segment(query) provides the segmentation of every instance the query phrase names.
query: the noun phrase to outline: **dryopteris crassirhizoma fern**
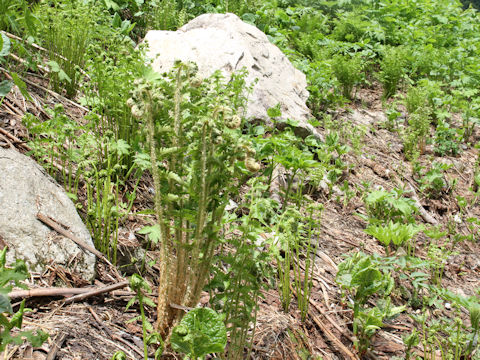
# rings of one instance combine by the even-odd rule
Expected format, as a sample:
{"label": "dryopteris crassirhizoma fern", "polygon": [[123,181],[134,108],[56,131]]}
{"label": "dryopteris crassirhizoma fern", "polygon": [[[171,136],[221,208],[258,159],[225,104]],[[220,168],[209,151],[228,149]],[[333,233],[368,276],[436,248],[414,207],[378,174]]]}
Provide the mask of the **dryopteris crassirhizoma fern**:
{"label": "dryopteris crassirhizoma fern", "polygon": [[241,114],[245,105],[244,91],[245,87],[244,74],[235,74],[226,84],[219,72],[207,79],[201,80],[196,75],[196,65],[178,63],[168,75],[151,74],[136,82],[137,87],[128,103],[132,110],[132,114],[146,124],[146,135],[149,146],[155,192],[155,208],[160,235],[160,281],[157,313],[158,317],[157,327],[162,336],[168,337],[171,329],[181,317],[183,312],[169,305],[174,304],[191,307],[196,305],[209,273],[212,260],[218,240],[224,209],[230,197],[238,188],[237,175],[240,169],[238,159],[244,159],[245,167],[253,172],[260,167],[253,159],[253,153],[240,132]]}

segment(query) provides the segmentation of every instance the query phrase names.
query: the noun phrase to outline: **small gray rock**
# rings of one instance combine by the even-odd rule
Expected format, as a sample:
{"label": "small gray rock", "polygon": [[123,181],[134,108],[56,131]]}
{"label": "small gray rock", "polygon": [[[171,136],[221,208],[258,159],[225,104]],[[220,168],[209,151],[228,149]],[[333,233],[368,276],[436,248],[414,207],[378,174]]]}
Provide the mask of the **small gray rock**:
{"label": "small gray rock", "polygon": [[5,149],[0,147],[0,237],[8,246],[7,260],[11,263],[16,259],[22,259],[27,263],[31,271],[41,271],[48,265],[61,265],[79,273],[85,280],[92,281],[95,275],[95,256],[87,251],[82,249],[71,240],[61,235],[38,220],[36,216],[38,212],[50,217],[59,223],[67,226],[72,233],[85,243],[93,247],[93,243],[88,230],[83,223],[76,210],[74,205],[62,187],[57,184],[35,161],[13,149]]}

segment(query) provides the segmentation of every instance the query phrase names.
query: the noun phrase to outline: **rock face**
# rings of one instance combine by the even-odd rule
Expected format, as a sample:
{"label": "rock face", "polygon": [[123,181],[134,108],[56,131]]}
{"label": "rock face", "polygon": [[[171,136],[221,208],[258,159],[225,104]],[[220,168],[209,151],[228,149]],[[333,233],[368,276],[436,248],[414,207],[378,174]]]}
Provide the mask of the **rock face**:
{"label": "rock face", "polygon": [[81,220],[73,204],[65,192],[36,162],[13,149],[5,149],[0,147],[0,238],[9,248],[7,255],[8,262],[12,262],[15,258],[25,260],[31,271],[42,271],[46,265],[61,265],[69,268],[80,274],[84,279],[89,281],[93,280],[95,273],[95,256],[87,251],[82,249],[71,240],[62,236],[39,221],[35,216],[39,212],[68,227],[70,231],[86,244],[93,245],[89,232]]}
{"label": "rock face", "polygon": [[231,73],[240,70],[245,67],[248,71],[247,85],[258,79],[253,91],[249,98],[246,114],[247,118],[270,121],[266,110],[279,104],[282,112],[281,120],[290,119],[298,122],[303,133],[311,133],[320,136],[307,120],[312,117],[305,103],[308,97],[306,78],[304,74],[297,70],[277,47],[269,42],[267,36],[257,28],[242,21],[235,14],[204,14],[191,21],[177,31],[149,31],[144,40],[150,45],[146,56],[153,60],[153,69],[161,73],[169,71],[176,60],[195,62],[198,66],[200,77],[207,77],[217,70],[221,70],[227,79]]}

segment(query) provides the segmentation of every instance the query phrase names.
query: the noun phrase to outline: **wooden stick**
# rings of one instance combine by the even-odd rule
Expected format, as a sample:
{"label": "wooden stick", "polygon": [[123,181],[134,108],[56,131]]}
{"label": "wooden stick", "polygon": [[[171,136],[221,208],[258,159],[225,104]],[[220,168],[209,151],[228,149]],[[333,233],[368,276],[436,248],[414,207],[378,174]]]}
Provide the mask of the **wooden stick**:
{"label": "wooden stick", "polygon": [[126,280],[121,282],[100,288],[95,288],[92,290],[88,292],[82,294],[76,295],[66,299],[65,302],[67,304],[77,301],[80,301],[88,298],[94,296],[109,292],[115,290],[125,287],[129,285],[129,282],[130,281]]}
{"label": "wooden stick", "polygon": [[415,202],[421,216],[425,221],[433,225],[438,225],[438,221],[431,215],[429,214],[421,204],[419,199],[413,186],[409,183],[409,187],[412,194],[412,198]]}
{"label": "wooden stick", "polygon": [[52,287],[54,288],[41,288],[26,290],[16,290],[9,293],[8,296],[11,300],[16,299],[36,297],[66,296],[70,296],[89,292],[92,289],[88,288],[58,288]]}
{"label": "wooden stick", "polygon": [[[325,325],[311,309],[308,310],[308,314],[313,320],[320,329],[332,343],[348,357],[352,360],[358,360],[359,358],[348,349]],[[314,305],[315,308],[326,317],[328,316],[322,313],[319,307],[317,307],[315,302],[309,297],[309,302]],[[344,331],[335,323],[331,321],[334,326],[344,335]],[[295,290],[290,283],[290,288],[293,294],[297,295]],[[347,336],[351,341],[351,337]]]}
{"label": "wooden stick", "polygon": [[55,339],[53,342],[52,346],[49,351],[46,360],[55,360],[58,350],[60,350],[67,336],[66,332],[61,332]]}
{"label": "wooden stick", "polygon": [[25,150],[30,151],[31,149],[27,144],[26,146],[25,142],[15,136],[11,134],[7,131],[0,127],[0,133],[1,133],[10,139],[14,144],[18,144],[24,148]]}
{"label": "wooden stick", "polygon": [[39,220],[50,227],[55,230],[62,235],[70,239],[78,245],[84,249],[92,253],[109,265],[113,267],[113,266],[105,256],[101,252],[97,250],[93,247],[85,243],[77,237],[71,232],[67,230],[57,222],[49,217],[44,215],[39,212],[36,216]]}
{"label": "wooden stick", "polygon": [[[120,336],[113,334],[111,330],[107,327],[95,312],[92,308],[91,306],[87,306],[87,308],[90,312],[96,321],[99,326],[109,335],[112,340],[118,341],[126,345],[138,354],[143,357],[143,351],[131,344]],[[126,352],[124,348],[118,347],[120,348]]]}
{"label": "wooden stick", "polygon": [[63,96],[38,84],[35,83],[25,78],[21,77],[21,79],[27,83],[40,89],[59,99],[60,99],[87,112],[91,111],[87,108]]}

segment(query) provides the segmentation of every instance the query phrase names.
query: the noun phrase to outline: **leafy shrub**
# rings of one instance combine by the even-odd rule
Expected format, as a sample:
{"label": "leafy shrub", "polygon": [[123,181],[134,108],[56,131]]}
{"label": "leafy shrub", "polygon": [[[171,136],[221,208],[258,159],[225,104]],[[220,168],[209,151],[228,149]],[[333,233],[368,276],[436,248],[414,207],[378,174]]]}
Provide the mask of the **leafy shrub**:
{"label": "leafy shrub", "polygon": [[359,42],[362,38],[366,30],[367,22],[363,20],[361,15],[352,12],[342,17],[336,21],[335,27],[332,33],[333,38],[340,41],[350,42],[352,43]]}
{"label": "leafy shrub", "polygon": [[[0,352],[5,351],[8,345],[12,343],[19,345],[23,343],[24,339],[28,341],[35,347],[40,346],[49,336],[42,331],[38,331],[34,335],[32,331],[22,331],[14,335],[11,332],[16,328],[21,330],[24,312],[29,309],[25,309],[25,299],[21,302],[19,310],[14,314],[8,294],[12,290],[13,285],[26,288],[19,282],[28,278],[29,276],[25,263],[21,261],[17,260],[13,268],[6,267],[6,258],[7,246],[0,253],[0,342]],[[11,318],[4,314],[11,314]]]}
{"label": "leafy shrub", "polygon": [[409,115],[408,122],[409,126],[405,129],[405,133],[403,137],[404,153],[407,159],[410,160],[414,159],[425,152],[426,143],[430,130],[431,119],[430,115],[433,111],[427,106],[422,106],[413,113]]}
{"label": "leafy shrub", "polygon": [[44,1],[38,8],[36,12],[42,22],[42,26],[40,30],[40,36],[42,37],[44,47],[48,49],[50,62],[46,63],[50,66],[50,81],[53,88],[56,92],[61,93],[65,90],[65,95],[69,98],[74,98],[79,88],[81,80],[83,75],[80,69],[84,68],[86,59],[85,55],[87,47],[93,36],[92,31],[95,27],[95,19],[99,9],[91,4],[87,5],[76,2],[65,2],[57,1],[54,6]]}
{"label": "leafy shrub", "polygon": [[468,142],[473,134],[475,126],[480,124],[480,102],[477,98],[465,106],[462,115],[462,121],[463,141]]}
{"label": "leafy shrub", "polygon": [[[405,310],[405,306],[396,307],[392,307],[388,297],[394,287],[394,280],[390,274],[379,269],[378,265],[371,257],[361,252],[357,252],[352,256],[339,264],[336,278],[336,282],[353,298],[353,304],[349,304],[353,309],[353,331],[355,338],[355,346],[362,355],[368,350],[370,343],[370,339],[383,325],[383,320],[394,316]],[[377,306],[369,309],[367,302],[374,293],[378,295],[382,298],[377,301]]]}
{"label": "leafy shrub", "polygon": [[395,189],[389,192],[382,190],[376,190],[371,192],[366,196],[365,201],[366,208],[368,215],[368,220],[370,224],[383,223],[390,221],[397,222],[407,222],[411,223],[414,222],[414,214],[418,212],[414,200],[402,196],[402,191],[398,189]]}
{"label": "leafy shrub", "polygon": [[387,47],[380,62],[380,72],[378,73],[378,77],[383,86],[383,98],[387,99],[393,96],[396,92],[402,78],[405,74],[407,61],[408,52],[406,48],[398,46],[400,47]]}
{"label": "leafy shrub", "polygon": [[223,246],[223,252],[219,252],[214,265],[213,274],[214,275],[207,288],[212,295],[210,299],[213,308],[220,312],[225,319],[229,341],[226,351],[225,358],[231,360],[245,359],[245,349],[251,349],[256,321],[256,316],[259,306],[258,301],[262,296],[261,290],[267,286],[263,280],[265,276],[271,276],[271,259],[268,253],[258,248],[258,239],[264,231],[264,225],[273,212],[272,199],[263,198],[263,195],[267,188],[264,177],[250,179],[249,184],[251,188],[238,207],[248,209],[247,215],[239,216],[233,212],[232,214],[226,214],[224,221],[225,229],[224,237],[229,246]]}
{"label": "leafy shrub", "polygon": [[[181,316],[181,312],[170,307],[171,303],[190,307],[196,305],[210,272],[216,246],[219,242],[220,225],[224,214],[224,209],[230,198],[238,189],[235,179],[244,169],[257,172],[261,166],[253,160],[254,152],[249,143],[241,139],[240,127],[242,122],[241,112],[245,104],[245,88],[244,75],[234,75],[226,85],[218,71],[209,79],[202,80],[196,77],[196,65],[177,63],[174,69],[166,77],[153,73],[147,74],[146,78],[136,81],[136,88],[128,102],[134,116],[144,123],[150,152],[150,161],[155,190],[154,201],[157,220],[156,228],[160,236],[160,280],[157,313],[158,329],[162,336],[168,337],[173,325]],[[238,158],[244,158],[244,167],[238,164]]]}
{"label": "leafy shrub", "polygon": [[340,83],[342,87],[342,93],[345,98],[351,100],[353,96],[352,92],[354,87],[362,80],[362,60],[359,56],[355,56],[351,57],[347,55],[347,56],[338,55],[333,58],[333,62],[332,67],[335,75]]}
{"label": "leafy shrub", "polygon": [[408,90],[405,99],[405,104],[408,114],[413,114],[419,109],[427,104],[427,100],[425,90],[420,87],[411,86]]}
{"label": "leafy shrub", "polygon": [[421,191],[429,197],[437,199],[443,196],[451,190],[451,185],[445,178],[444,172],[453,166],[451,165],[437,162],[433,162],[431,168],[427,171],[423,173],[417,181],[420,185]]}

